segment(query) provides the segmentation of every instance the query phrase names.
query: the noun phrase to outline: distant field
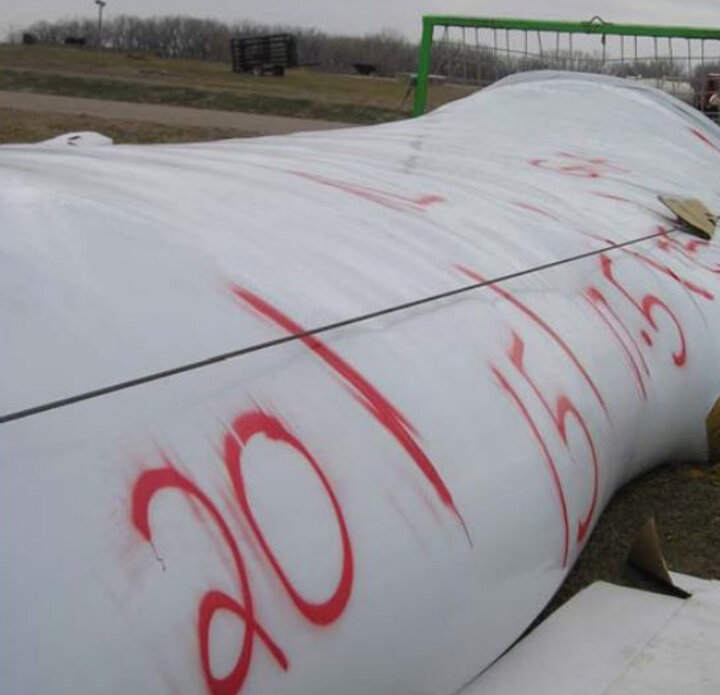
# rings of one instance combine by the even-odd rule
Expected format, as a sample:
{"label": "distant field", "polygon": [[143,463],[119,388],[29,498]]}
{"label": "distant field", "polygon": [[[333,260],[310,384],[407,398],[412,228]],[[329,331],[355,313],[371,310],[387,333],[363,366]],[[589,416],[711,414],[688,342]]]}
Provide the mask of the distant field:
{"label": "distant field", "polygon": [[84,115],[75,116],[63,114],[29,112],[12,109],[0,108],[0,144],[17,143],[32,143],[49,139],[63,133],[75,131],[95,131],[112,138],[116,144],[196,142],[242,137],[246,135],[243,131],[187,126],[167,125],[134,121],[123,121],[91,117]]}
{"label": "distant field", "polygon": [[[257,77],[232,73],[229,64],[201,61],[160,59],[147,54],[134,54],[60,47],[2,45],[0,49],[0,89],[128,101],[166,104],[360,123],[377,123],[408,117],[412,98],[406,98],[407,82],[393,79],[322,73],[306,69],[291,70],[283,77]],[[466,95],[473,90],[455,85],[446,85],[433,90],[431,108]]]}

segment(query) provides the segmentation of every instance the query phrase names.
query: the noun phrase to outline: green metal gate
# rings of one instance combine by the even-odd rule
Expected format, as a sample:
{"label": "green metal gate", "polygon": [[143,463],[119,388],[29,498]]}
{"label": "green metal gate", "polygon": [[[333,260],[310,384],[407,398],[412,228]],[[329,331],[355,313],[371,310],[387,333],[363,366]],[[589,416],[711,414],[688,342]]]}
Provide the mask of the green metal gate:
{"label": "green metal gate", "polygon": [[420,47],[413,116],[425,112],[430,82],[441,90],[444,81],[481,88],[509,74],[535,69],[569,70],[607,74],[640,81],[662,89],[710,114],[717,115],[720,96],[720,28],[613,24],[596,17],[587,22],[577,22],[444,16],[423,16],[423,31]]}

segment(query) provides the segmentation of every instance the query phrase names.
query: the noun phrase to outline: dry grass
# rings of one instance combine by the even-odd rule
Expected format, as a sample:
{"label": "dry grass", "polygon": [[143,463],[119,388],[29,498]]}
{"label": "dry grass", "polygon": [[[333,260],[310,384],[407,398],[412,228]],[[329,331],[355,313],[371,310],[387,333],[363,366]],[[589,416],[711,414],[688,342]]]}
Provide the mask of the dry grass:
{"label": "dry grass", "polygon": [[[53,94],[160,103],[297,116],[362,123],[381,122],[407,116],[411,107],[411,98],[406,99],[407,80],[323,73],[306,69],[291,70],[283,77],[257,77],[232,73],[228,64],[205,61],[160,59],[147,54],[134,54],[61,47],[0,45],[0,88]],[[445,85],[431,91],[431,108],[468,94],[472,89],[455,85]]]}
{"label": "dry grass", "polygon": [[64,133],[75,131],[96,131],[110,137],[118,144],[163,143],[205,141],[247,136],[247,134],[240,131],[188,126],[170,126],[159,124],[132,121],[104,119],[82,115],[71,115],[47,113],[39,113],[0,108],[0,143],[33,143],[48,139]]}

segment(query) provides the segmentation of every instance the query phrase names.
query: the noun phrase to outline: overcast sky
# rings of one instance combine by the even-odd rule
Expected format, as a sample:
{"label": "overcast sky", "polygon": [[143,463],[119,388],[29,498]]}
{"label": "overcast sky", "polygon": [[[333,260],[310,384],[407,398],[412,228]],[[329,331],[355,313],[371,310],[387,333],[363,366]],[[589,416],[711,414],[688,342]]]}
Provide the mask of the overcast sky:
{"label": "overcast sky", "polygon": [[[415,40],[420,36],[420,17],[426,13],[486,16],[586,20],[597,14],[607,21],[694,25],[720,27],[720,0],[551,0],[542,3],[535,0],[107,0],[106,15],[129,14],[144,16],[175,14],[184,14],[230,21],[247,19],[265,23],[280,23],[321,29],[343,34],[365,34],[392,28]],[[0,36],[4,36],[8,30],[19,29],[35,21],[43,19],[51,20],[68,17],[97,17],[97,9],[93,0],[0,0]]]}

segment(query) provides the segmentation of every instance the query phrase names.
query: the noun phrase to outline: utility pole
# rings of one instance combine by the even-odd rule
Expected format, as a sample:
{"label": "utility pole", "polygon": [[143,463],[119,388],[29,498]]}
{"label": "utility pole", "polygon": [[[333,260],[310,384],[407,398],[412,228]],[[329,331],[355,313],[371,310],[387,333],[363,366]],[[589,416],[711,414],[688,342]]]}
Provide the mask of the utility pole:
{"label": "utility pole", "polygon": [[98,7],[98,47],[101,48],[102,46],[102,18],[103,10],[107,3],[106,0],[95,0],[95,3]]}

